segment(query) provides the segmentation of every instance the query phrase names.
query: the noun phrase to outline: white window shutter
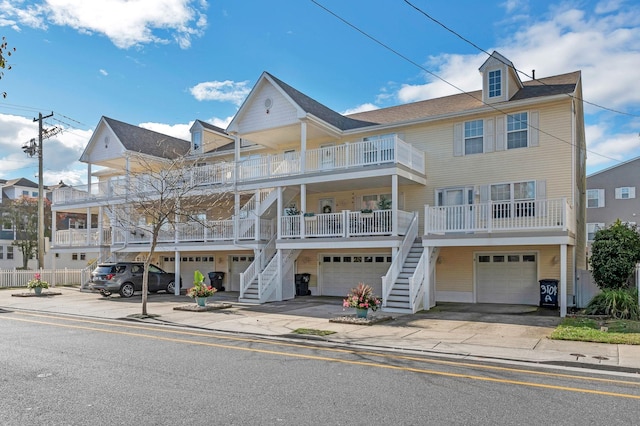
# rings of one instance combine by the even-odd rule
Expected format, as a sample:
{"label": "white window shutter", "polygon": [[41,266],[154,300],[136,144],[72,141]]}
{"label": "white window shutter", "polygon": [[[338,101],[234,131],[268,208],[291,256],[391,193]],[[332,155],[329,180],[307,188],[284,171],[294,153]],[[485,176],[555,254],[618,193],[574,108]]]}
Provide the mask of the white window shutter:
{"label": "white window shutter", "polygon": [[536,182],[536,199],[546,199],[546,180],[539,180],[537,181]]}
{"label": "white window shutter", "polygon": [[505,133],[506,129],[505,120],[505,116],[500,116],[496,118],[496,125],[495,148],[496,151],[502,151],[506,149]]}
{"label": "white window shutter", "polygon": [[486,153],[495,151],[495,132],[494,119],[484,119],[484,133],[483,144],[484,144],[483,151]]}
{"label": "white window shutter", "polygon": [[529,115],[529,146],[534,147],[539,146],[539,111],[531,111]]}
{"label": "white window shutter", "polygon": [[635,187],[629,187],[629,198],[635,198]]}
{"label": "white window shutter", "polygon": [[486,203],[490,201],[490,198],[489,185],[480,185],[478,188],[480,196],[480,203]]}
{"label": "white window shutter", "polygon": [[455,123],[454,126],[454,141],[453,146],[454,144],[453,155],[456,156],[463,156],[464,151],[463,150],[463,123]]}
{"label": "white window shutter", "polygon": [[360,210],[363,208],[362,203],[362,196],[356,196],[354,199],[354,210]]}
{"label": "white window shutter", "polygon": [[604,189],[598,189],[598,207],[604,207],[605,205],[605,198]]}
{"label": "white window shutter", "polygon": [[622,188],[615,188],[615,199],[621,199],[622,197]]}

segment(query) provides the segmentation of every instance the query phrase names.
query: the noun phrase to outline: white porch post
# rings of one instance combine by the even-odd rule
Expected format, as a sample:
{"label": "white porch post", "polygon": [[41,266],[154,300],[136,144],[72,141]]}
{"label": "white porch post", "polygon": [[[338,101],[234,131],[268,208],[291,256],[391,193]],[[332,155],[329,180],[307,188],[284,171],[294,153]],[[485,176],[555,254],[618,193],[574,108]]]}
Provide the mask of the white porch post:
{"label": "white porch post", "polygon": [[175,280],[176,280],[174,284],[174,295],[178,296],[180,295],[181,287],[181,274],[180,270],[181,252],[176,250],[174,254],[175,262],[174,266]]}
{"label": "white porch post", "polygon": [[563,243],[560,247],[560,316],[565,317],[567,313],[567,245]]}
{"label": "white porch post", "polygon": [[[57,231],[57,213],[53,211],[52,212],[51,235],[51,243],[54,247],[58,246],[57,241],[56,235]],[[55,258],[55,256],[52,257]]]}
{"label": "white porch post", "polygon": [[91,245],[91,230],[92,232],[91,223],[91,208],[87,208],[86,211],[86,218],[85,227],[86,225],[85,233],[86,245]]}
{"label": "white porch post", "polygon": [[301,147],[300,160],[301,172],[304,174],[306,170],[306,151],[307,129],[307,123],[302,121],[301,126]]}
{"label": "white porch post", "polygon": [[91,173],[92,175],[91,169],[91,165],[89,162],[87,165],[87,176],[88,194],[91,194],[92,190],[92,182]]}
{"label": "white porch post", "polygon": [[103,206],[99,206],[101,207],[98,207],[98,220],[97,227],[98,237],[97,242],[99,247],[101,247],[104,243],[104,237],[103,232],[104,234],[103,227],[104,229],[103,214]]}
{"label": "white porch post", "polygon": [[277,222],[276,224],[277,238],[281,240],[282,234],[281,226],[282,222],[283,206],[283,202],[282,198],[283,194],[282,187],[278,186],[280,187],[277,187]]}
{"label": "white porch post", "polygon": [[254,238],[257,242],[260,238],[260,218],[259,214],[261,203],[260,197],[261,193],[261,192],[258,188],[255,192],[255,199],[256,199],[254,215],[255,219],[254,220],[255,238]]}
{"label": "white porch post", "polygon": [[[300,209],[302,213],[306,213],[307,211],[306,196],[306,184],[301,184],[300,188],[301,188],[300,196],[301,198],[301,207]],[[301,214],[299,218],[300,222],[300,235],[303,240],[305,237],[305,223],[304,214]]]}
{"label": "white porch post", "polygon": [[392,220],[392,236],[396,236],[399,234],[398,209],[398,177],[395,173],[392,177]]}
{"label": "white porch post", "polygon": [[430,264],[432,247],[424,247],[423,249],[424,251],[423,256],[425,256],[424,268],[423,272],[424,276],[424,286],[423,309],[426,310],[430,309],[431,282],[431,277],[429,273],[431,267]]}

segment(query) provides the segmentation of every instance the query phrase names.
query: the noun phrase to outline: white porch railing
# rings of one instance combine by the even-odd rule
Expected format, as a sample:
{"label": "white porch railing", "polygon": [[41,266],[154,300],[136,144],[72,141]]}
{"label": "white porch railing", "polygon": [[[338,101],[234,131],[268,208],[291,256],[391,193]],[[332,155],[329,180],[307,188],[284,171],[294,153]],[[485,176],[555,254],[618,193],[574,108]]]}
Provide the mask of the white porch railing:
{"label": "white porch railing", "polygon": [[[303,170],[301,161],[302,153],[270,154],[235,162],[218,163],[176,171],[185,182],[189,182],[192,186],[226,184],[263,179],[275,178],[327,170],[337,170],[370,165],[389,164],[401,164],[418,173],[425,174],[425,154],[396,136],[370,141],[354,142],[308,150],[304,154],[305,165]],[[128,178],[120,176],[96,183],[56,189],[53,193],[53,204],[66,204],[123,197],[128,193],[135,194],[154,193],[153,180],[150,176],[141,175]]]}
{"label": "white porch railing", "polygon": [[35,273],[39,273],[42,280],[48,282],[50,286],[63,285],[81,285],[88,281],[90,277],[91,270],[87,269],[68,269],[63,269],[20,270],[14,269],[8,270],[4,269],[0,269],[0,288],[7,287],[26,287],[28,282],[33,279]]}
{"label": "white porch railing", "polygon": [[53,243],[54,247],[81,247],[88,246],[111,245],[111,229],[103,229],[102,234],[102,239],[100,239],[100,232],[96,227],[88,230],[84,229],[78,229],[58,230],[55,234]]}
{"label": "white porch railing", "polygon": [[[316,214],[310,217],[299,215],[281,217],[281,238],[331,237],[342,237],[388,235],[394,235],[392,218],[393,210],[375,210],[370,213],[355,212],[346,210],[338,213],[330,213]],[[394,234],[398,235],[404,235],[414,214],[410,212],[398,211],[398,228]]]}
{"label": "white porch railing", "polygon": [[425,234],[439,234],[461,232],[484,232],[522,230],[567,229],[572,212],[572,208],[565,197],[560,199],[540,200],[509,202],[492,202],[480,204],[430,207],[425,205]]}

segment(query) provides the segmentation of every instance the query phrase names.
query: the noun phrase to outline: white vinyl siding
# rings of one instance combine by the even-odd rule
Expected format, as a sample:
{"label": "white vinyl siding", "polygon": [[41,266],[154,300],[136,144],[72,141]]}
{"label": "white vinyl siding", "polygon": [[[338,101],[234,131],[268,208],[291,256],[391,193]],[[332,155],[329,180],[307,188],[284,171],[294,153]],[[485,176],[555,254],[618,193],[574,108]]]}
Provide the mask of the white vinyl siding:
{"label": "white vinyl siding", "polygon": [[620,188],[615,188],[615,198],[618,199],[631,199],[635,198],[635,187],[618,187]]}

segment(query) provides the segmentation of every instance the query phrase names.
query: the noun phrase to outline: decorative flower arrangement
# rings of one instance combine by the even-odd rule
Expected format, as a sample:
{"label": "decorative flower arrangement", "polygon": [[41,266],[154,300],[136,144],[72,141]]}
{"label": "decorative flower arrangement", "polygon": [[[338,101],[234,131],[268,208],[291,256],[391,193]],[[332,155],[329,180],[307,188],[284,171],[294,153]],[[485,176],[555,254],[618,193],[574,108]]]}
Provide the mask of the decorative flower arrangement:
{"label": "decorative flower arrangement", "polygon": [[202,273],[197,269],[194,273],[194,283],[193,287],[189,288],[186,293],[188,297],[194,298],[198,298],[202,297],[205,298],[213,296],[217,290],[211,286],[207,286],[204,282],[204,277]]}
{"label": "decorative flower arrangement", "polygon": [[39,288],[49,288],[49,286],[48,282],[42,280],[41,278],[41,274],[39,273],[34,273],[34,278],[27,283],[27,287],[30,289]]}
{"label": "decorative flower arrangement", "polygon": [[357,287],[351,289],[351,290],[345,299],[343,299],[343,307],[347,308],[368,309],[375,311],[381,306],[381,300],[374,295],[372,287],[363,283],[359,283]]}

